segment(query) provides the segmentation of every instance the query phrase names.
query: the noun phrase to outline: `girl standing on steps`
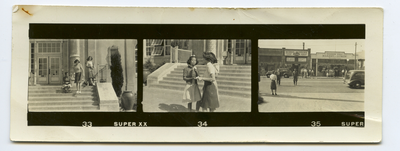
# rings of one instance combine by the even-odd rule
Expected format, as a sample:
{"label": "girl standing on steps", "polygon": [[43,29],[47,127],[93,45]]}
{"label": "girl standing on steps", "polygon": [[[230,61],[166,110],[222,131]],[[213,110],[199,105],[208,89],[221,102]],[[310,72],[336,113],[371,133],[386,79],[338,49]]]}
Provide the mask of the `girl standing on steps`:
{"label": "girl standing on steps", "polygon": [[203,77],[199,77],[198,79],[200,80],[204,80],[203,93],[202,99],[201,102],[203,110],[208,108],[210,112],[214,112],[217,107],[218,109],[219,105],[219,99],[218,88],[216,79],[216,75],[218,75],[219,71],[219,70],[218,66],[213,65],[217,63],[217,60],[215,56],[212,52],[204,52],[203,57],[207,62],[206,66],[206,70],[204,73]]}
{"label": "girl standing on steps", "polygon": [[84,76],[83,72],[84,70],[81,64],[80,63],[79,59],[76,59],[74,62],[74,67],[75,77],[75,81],[77,89],[77,92],[75,93],[81,93],[81,87],[80,87],[82,79],[84,79],[81,77],[85,77]]}
{"label": "girl standing on steps", "polygon": [[93,59],[90,55],[87,59],[86,68],[87,66],[89,73],[88,71],[89,75],[89,79],[88,77],[89,85],[89,86],[93,86],[95,85],[94,81],[93,72],[94,70]]}
{"label": "girl standing on steps", "polygon": [[196,65],[198,64],[197,58],[193,55],[191,56],[190,56],[187,62],[188,66],[187,67],[183,69],[183,80],[187,81],[186,82],[186,85],[184,90],[183,99],[183,103],[188,103],[188,107],[189,111],[192,111],[192,102],[196,102],[196,108],[197,112],[199,110],[201,97],[200,90],[197,81],[197,77],[199,76]]}

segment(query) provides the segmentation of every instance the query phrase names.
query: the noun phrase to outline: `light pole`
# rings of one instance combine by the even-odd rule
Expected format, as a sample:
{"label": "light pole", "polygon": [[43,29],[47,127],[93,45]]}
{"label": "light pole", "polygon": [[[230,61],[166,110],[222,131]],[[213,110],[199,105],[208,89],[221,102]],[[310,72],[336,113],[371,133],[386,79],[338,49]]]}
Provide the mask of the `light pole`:
{"label": "light pole", "polygon": [[345,70],[346,68],[345,74],[346,76],[348,69],[348,65],[349,59],[346,59],[346,66]]}
{"label": "light pole", "polygon": [[354,58],[355,56],[354,65],[354,70],[356,70],[356,64],[357,62],[356,57],[357,43],[356,41],[355,46],[355,51]]}

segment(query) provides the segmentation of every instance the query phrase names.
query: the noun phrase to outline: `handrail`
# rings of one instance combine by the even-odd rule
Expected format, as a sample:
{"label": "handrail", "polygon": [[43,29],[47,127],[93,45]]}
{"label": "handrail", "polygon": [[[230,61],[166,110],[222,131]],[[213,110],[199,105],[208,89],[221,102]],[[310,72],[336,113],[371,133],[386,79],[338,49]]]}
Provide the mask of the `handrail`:
{"label": "handrail", "polygon": [[[102,65],[98,64],[97,66],[98,66],[97,70],[98,69],[96,74],[93,76],[96,77],[101,71],[101,75],[100,82],[103,81],[107,81],[106,78],[104,80],[103,73],[104,69],[108,69],[106,67],[110,66],[107,64]],[[102,67],[100,70],[100,66],[103,66],[105,67]]]}

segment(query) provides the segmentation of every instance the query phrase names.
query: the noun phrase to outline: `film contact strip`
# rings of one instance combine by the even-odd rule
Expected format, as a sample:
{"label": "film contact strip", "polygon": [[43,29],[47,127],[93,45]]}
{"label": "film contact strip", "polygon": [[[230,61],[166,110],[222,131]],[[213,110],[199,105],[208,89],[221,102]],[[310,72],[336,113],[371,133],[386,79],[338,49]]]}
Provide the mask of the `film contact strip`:
{"label": "film contact strip", "polygon": [[233,127],[287,126],[301,126],[305,127],[316,126],[343,126],[349,123],[364,123],[364,112],[296,112],[258,113],[258,83],[257,79],[258,57],[258,53],[252,53],[251,72],[251,112],[229,113],[222,113],[218,112],[212,113],[205,112],[187,113],[177,113],[173,112],[161,113],[153,113],[143,112],[143,88],[141,85],[143,82],[143,50],[143,39],[251,39],[251,52],[258,52],[258,39],[265,39],[365,39],[365,24],[305,24],[283,25],[275,24],[271,25],[267,24],[254,25],[242,24],[206,24],[202,25],[196,24],[30,24],[29,29],[29,39],[136,39],[138,52],[137,64],[138,78],[138,101],[137,112],[28,112],[28,126],[104,126],[108,127],[119,126],[137,126],[160,127],[194,127],[198,126],[217,127],[222,127],[226,126]]}

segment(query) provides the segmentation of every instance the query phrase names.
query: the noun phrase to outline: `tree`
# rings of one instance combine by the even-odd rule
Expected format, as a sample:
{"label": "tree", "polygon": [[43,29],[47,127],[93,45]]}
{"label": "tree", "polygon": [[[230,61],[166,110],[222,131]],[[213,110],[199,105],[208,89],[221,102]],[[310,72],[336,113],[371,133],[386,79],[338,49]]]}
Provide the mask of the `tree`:
{"label": "tree", "polygon": [[120,97],[122,91],[121,90],[124,82],[123,71],[121,63],[121,56],[118,50],[111,55],[111,67],[110,65],[111,73],[112,85],[115,92],[118,97]]}

